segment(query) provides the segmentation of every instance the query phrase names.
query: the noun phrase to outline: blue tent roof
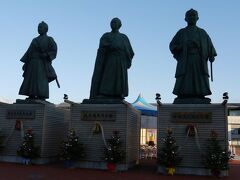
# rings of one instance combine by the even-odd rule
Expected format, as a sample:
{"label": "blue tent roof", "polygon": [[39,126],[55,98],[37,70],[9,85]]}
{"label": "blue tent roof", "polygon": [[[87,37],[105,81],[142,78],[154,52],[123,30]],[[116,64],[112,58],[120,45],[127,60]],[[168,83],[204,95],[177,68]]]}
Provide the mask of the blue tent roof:
{"label": "blue tent roof", "polygon": [[138,110],[142,112],[141,113],[142,115],[153,116],[157,116],[157,106],[154,106],[146,102],[146,101],[143,97],[142,98],[140,94],[134,103],[132,103],[132,105],[133,107]]}

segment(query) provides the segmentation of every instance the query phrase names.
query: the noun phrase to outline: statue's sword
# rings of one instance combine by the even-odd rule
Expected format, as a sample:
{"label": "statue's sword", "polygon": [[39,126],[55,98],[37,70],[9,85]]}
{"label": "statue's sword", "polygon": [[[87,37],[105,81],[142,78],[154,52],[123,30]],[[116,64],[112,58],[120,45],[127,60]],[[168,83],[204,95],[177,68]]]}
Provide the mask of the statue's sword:
{"label": "statue's sword", "polygon": [[212,62],[210,62],[211,74],[211,80],[213,83],[213,73]]}
{"label": "statue's sword", "polygon": [[57,78],[55,79],[57,84],[58,88],[60,88],[60,85]]}

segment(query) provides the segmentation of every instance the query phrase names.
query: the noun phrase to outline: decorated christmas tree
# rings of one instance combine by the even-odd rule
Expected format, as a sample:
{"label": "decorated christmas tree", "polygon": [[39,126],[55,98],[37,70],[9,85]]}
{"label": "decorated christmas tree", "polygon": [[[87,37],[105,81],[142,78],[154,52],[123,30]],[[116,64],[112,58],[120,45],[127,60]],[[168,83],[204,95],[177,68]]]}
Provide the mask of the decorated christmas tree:
{"label": "decorated christmas tree", "polygon": [[223,149],[221,145],[220,144],[221,141],[217,139],[218,135],[215,131],[211,131],[210,138],[208,138],[206,145],[206,152],[203,157],[203,162],[206,168],[211,170],[211,172],[214,176],[219,177],[221,173],[222,170],[226,170],[229,168],[228,163],[229,159],[229,155],[227,149]]}
{"label": "decorated christmas tree", "polygon": [[166,168],[167,172],[167,174],[171,174],[172,176],[175,172],[175,169],[177,165],[179,165],[182,159],[179,155],[178,151],[179,147],[176,144],[175,138],[172,135],[172,129],[168,128],[166,131],[166,137],[165,137],[161,140],[163,141],[162,146],[159,151],[158,156],[158,164]]}
{"label": "decorated christmas tree", "polygon": [[115,164],[124,160],[125,156],[125,152],[126,151],[122,150],[122,143],[120,139],[119,133],[118,131],[114,131],[112,136],[111,139],[109,139],[107,140],[108,148],[105,148],[105,160],[110,163],[114,163]]}
{"label": "decorated christmas tree", "polygon": [[84,145],[79,142],[79,138],[76,135],[76,133],[74,129],[70,129],[67,138],[67,140],[62,142],[61,150],[60,154],[60,158],[64,160],[81,160],[84,156]]}
{"label": "decorated christmas tree", "polygon": [[17,151],[17,153],[18,155],[27,159],[33,159],[39,157],[39,147],[36,147],[34,144],[34,134],[33,134],[31,129],[28,129],[24,136],[24,140],[23,141],[20,145]]}

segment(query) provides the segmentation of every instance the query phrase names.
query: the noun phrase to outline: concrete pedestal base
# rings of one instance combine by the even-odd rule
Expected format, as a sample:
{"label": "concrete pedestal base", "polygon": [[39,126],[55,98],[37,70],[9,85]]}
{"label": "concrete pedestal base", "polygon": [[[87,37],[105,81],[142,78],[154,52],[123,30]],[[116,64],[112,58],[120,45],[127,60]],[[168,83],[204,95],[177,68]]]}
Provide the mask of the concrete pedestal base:
{"label": "concrete pedestal base", "polygon": [[[86,155],[82,162],[78,163],[79,167],[84,168],[102,169],[106,168],[105,163],[104,150],[106,146],[104,142],[111,138],[114,131],[118,131],[122,144],[122,148],[126,153],[126,158],[124,162],[122,162],[122,170],[127,170],[130,165],[138,162],[139,154],[140,123],[140,112],[134,109],[130,104],[125,102],[121,104],[83,104],[71,103],[71,120],[70,124],[71,128],[74,128],[81,143],[83,143],[85,147],[85,153]],[[101,132],[95,133],[96,126],[100,126]]]}
{"label": "concrete pedestal base", "polygon": [[[209,175],[209,171],[205,169],[202,160],[202,154],[205,154],[206,150],[206,141],[210,136],[211,131],[214,130],[218,135],[218,139],[221,140],[221,145],[223,149],[227,149],[228,145],[227,134],[227,115],[226,106],[221,104],[163,104],[160,106],[158,106],[158,152],[161,147],[163,143],[162,140],[166,135],[166,128],[172,128],[173,132],[173,135],[176,140],[176,142],[180,149],[179,152],[181,157],[183,158],[181,163],[177,169],[177,173],[182,174],[205,175]],[[187,136],[188,128],[193,127],[193,132],[195,135],[191,136]],[[227,175],[227,171],[223,174]],[[162,169],[159,167],[159,171]]]}
{"label": "concrete pedestal base", "polygon": [[[42,164],[50,162],[54,159],[56,160],[56,158],[59,152],[59,148],[62,140],[66,137],[67,133],[68,126],[69,120],[64,117],[68,117],[70,112],[59,108],[55,107],[55,105],[47,102],[39,100],[35,102],[31,102],[23,103],[23,101],[19,104],[0,104],[0,125],[2,132],[4,136],[4,146],[3,150],[0,154],[0,161],[13,162],[21,162],[21,158],[17,156],[17,151],[19,147],[23,140],[23,136],[28,129],[31,128],[34,135],[34,144],[40,148],[40,157],[34,161],[38,164]],[[18,128],[16,127],[18,123]],[[20,122],[21,126],[19,126]]]}

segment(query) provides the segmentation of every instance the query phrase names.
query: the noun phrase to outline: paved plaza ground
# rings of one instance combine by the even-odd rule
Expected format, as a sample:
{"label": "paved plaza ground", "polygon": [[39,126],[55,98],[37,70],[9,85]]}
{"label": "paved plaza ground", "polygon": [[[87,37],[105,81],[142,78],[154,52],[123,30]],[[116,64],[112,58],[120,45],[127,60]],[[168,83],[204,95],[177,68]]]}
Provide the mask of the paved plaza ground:
{"label": "paved plaza ground", "polygon": [[[104,170],[79,169],[67,169],[61,164],[37,165],[30,165],[30,166],[18,164],[10,163],[0,163],[0,180],[96,180],[112,180],[110,179],[117,180],[160,180],[158,179],[165,180],[176,180],[174,179],[183,180],[190,180],[217,179],[214,177],[199,176],[179,175],[169,176],[156,173],[155,160],[143,160],[138,167],[133,168],[126,172],[111,172]],[[240,161],[231,161],[230,166],[229,176],[220,178],[223,180],[240,180]]]}

